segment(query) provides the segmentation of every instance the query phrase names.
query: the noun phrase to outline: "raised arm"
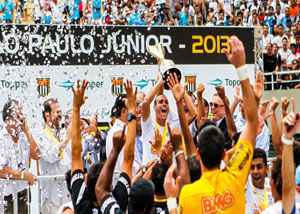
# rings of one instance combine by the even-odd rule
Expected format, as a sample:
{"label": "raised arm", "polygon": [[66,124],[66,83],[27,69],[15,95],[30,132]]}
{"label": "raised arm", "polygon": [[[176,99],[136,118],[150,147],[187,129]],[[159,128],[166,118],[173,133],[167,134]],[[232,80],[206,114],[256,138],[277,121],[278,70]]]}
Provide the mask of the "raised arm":
{"label": "raised arm", "polygon": [[[125,173],[129,176],[130,180],[132,176],[132,170],[134,158],[135,145],[136,131],[136,120],[134,119],[135,120],[128,121],[128,127],[125,145],[124,150],[124,157],[123,162],[121,168],[121,173]],[[133,89],[132,82],[127,80],[127,83],[124,83],[125,88],[127,93],[127,102],[128,114],[132,114],[135,115],[136,111],[136,101],[137,89],[136,87],[134,92]]]}
{"label": "raised arm", "polygon": [[111,192],[111,185],[113,177],[114,167],[115,169],[116,162],[125,142],[125,131],[126,127],[125,125],[122,131],[120,131],[116,132],[113,137],[113,147],[111,152],[103,167],[99,176],[96,184],[95,191],[98,203],[102,203],[101,202],[104,196]]}
{"label": "raised arm", "polygon": [[190,132],[186,116],[185,117],[185,112],[184,107],[182,102],[184,95],[185,93],[186,95],[185,89],[187,85],[186,83],[184,87],[183,88],[180,84],[176,75],[171,74],[168,79],[168,85],[172,92],[177,105],[178,114],[181,128],[183,134],[184,140],[186,147],[187,156],[190,157],[191,155],[196,153],[196,150],[191,133]]}
{"label": "raised arm", "polygon": [[232,115],[234,114],[235,110],[241,99],[240,94],[240,88],[239,86],[235,86],[234,91],[235,91],[234,96],[234,98],[230,105],[230,111]]}
{"label": "raised arm", "polygon": [[205,89],[205,86],[201,83],[200,83],[197,88],[197,100],[198,104],[197,109],[197,124],[198,128],[200,126],[200,122],[203,117],[206,117],[205,112],[205,110],[203,100],[203,93]]}
{"label": "raised arm", "polygon": [[292,108],[291,112],[282,119],[282,134],[283,132],[282,139],[283,146],[282,165],[282,177],[283,181],[282,188],[282,201],[283,213],[291,213],[295,205],[295,186],[296,188],[295,182],[294,167],[293,147],[294,135],[297,131],[300,125],[299,113],[295,114],[295,101],[292,97]]}
{"label": "raised arm", "polygon": [[227,124],[228,133],[230,137],[231,138],[237,131],[237,129],[233,118],[229,107],[229,104],[226,98],[225,91],[223,86],[220,85],[215,87],[219,96],[222,100],[224,104],[225,112],[226,126]]}
{"label": "raised arm", "polygon": [[146,96],[142,104],[142,121],[145,122],[149,118],[150,114],[150,106],[153,100],[163,85],[163,80],[164,79],[160,78],[153,88],[150,91]]}
{"label": "raised arm", "polygon": [[88,82],[89,81],[83,80],[81,87],[79,85],[79,80],[77,80],[77,89],[76,91],[72,85],[73,97],[73,106],[72,127],[72,134],[71,132],[72,140],[72,146],[71,144],[72,152],[72,160],[71,175],[75,170],[79,169],[83,171],[83,161],[81,157],[82,147],[81,143],[80,126],[80,109],[83,104],[84,104],[87,97],[84,96],[85,90],[87,86]]}
{"label": "raised arm", "polygon": [[272,141],[274,146],[275,151],[278,157],[282,155],[282,151],[281,134],[281,130],[279,129],[277,120],[275,111],[278,105],[279,105],[279,101],[274,97],[272,97],[271,102],[271,104],[269,108],[269,112],[271,113],[270,120],[271,118],[272,137]]}
{"label": "raised arm", "polygon": [[35,160],[39,160],[40,158],[40,150],[35,140],[30,132],[28,125],[28,123],[26,119],[25,119],[22,126],[22,130],[23,130],[30,145],[30,157]]}
{"label": "raised arm", "polygon": [[180,130],[179,130],[176,128],[175,127],[172,131],[168,122],[168,130],[170,134],[171,143],[172,143],[173,150],[175,153],[176,162],[177,166],[177,175],[181,177],[180,189],[179,192],[180,192],[182,188],[185,184],[189,184],[191,182],[190,180],[190,176],[188,166],[185,157],[182,145],[182,139]]}
{"label": "raised arm", "polygon": [[[245,115],[246,125],[244,130],[241,134],[240,139],[244,139],[251,143],[255,147],[256,132],[258,124],[258,112],[257,105],[253,90],[252,90],[249,78],[248,79],[247,69],[245,63],[245,53],[243,44],[236,36],[232,36],[229,41],[231,48],[231,54],[227,49],[223,49],[228,59],[235,67],[237,71],[240,81],[245,109]],[[258,75],[262,76],[261,72],[259,72]]]}

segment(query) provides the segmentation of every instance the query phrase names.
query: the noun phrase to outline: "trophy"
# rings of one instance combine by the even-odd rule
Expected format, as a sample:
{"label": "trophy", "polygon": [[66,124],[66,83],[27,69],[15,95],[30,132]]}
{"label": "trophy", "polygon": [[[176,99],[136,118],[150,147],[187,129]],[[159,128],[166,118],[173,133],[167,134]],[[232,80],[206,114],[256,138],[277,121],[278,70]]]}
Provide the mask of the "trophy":
{"label": "trophy", "polygon": [[179,69],[175,67],[175,63],[171,60],[167,59],[165,59],[165,50],[161,43],[159,43],[155,45],[151,45],[147,46],[147,51],[153,56],[157,58],[157,60],[161,59],[160,68],[161,73],[162,71],[162,76],[164,83],[164,89],[169,90],[169,88],[167,84],[168,80],[168,77],[171,73],[176,74],[179,81],[180,83],[181,77],[181,73]]}

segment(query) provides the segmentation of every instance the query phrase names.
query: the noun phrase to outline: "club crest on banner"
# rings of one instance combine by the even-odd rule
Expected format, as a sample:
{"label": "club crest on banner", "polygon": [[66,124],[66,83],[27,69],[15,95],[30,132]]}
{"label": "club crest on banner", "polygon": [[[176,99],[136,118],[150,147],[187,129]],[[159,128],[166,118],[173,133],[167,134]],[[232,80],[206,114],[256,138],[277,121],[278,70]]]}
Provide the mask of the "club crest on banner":
{"label": "club crest on banner", "polygon": [[194,93],[196,90],[196,76],[185,76],[185,82],[188,83],[186,90],[187,88],[187,91],[190,91]]}
{"label": "club crest on banner", "polygon": [[37,78],[37,85],[38,83],[37,89],[39,96],[40,96],[44,97],[49,95],[50,91],[50,78]]}
{"label": "club crest on banner", "polygon": [[117,78],[113,78],[112,81],[112,94],[116,95],[123,94],[123,77],[115,77]]}

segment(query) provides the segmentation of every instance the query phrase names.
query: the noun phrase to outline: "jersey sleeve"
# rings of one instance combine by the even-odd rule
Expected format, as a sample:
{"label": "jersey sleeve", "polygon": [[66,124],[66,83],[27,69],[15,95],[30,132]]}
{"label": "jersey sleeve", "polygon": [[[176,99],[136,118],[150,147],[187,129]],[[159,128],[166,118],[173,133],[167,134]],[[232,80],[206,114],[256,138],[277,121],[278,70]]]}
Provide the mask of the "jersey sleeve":
{"label": "jersey sleeve", "polygon": [[131,182],[129,176],[125,173],[121,173],[118,181],[112,193],[117,202],[120,207],[121,210],[126,211],[128,204],[128,199],[130,191],[130,186]]}
{"label": "jersey sleeve", "polygon": [[236,146],[235,152],[234,153],[231,158],[226,165],[226,170],[230,173],[237,177],[238,181],[240,181],[240,184],[245,185],[250,167],[253,154],[253,147],[250,142],[249,142],[245,140],[239,140]]}

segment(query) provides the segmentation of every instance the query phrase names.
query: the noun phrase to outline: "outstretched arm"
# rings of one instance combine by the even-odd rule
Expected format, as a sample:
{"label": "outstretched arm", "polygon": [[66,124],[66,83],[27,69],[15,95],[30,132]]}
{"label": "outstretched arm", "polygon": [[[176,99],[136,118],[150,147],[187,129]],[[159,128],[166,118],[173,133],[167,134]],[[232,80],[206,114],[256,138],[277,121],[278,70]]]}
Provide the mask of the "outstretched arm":
{"label": "outstretched arm", "polygon": [[228,133],[230,137],[231,138],[237,131],[237,129],[234,121],[229,107],[229,103],[227,101],[224,88],[223,86],[220,85],[215,87],[219,96],[222,100],[224,104],[225,112],[226,126],[227,124]]}
{"label": "outstretched arm", "polygon": [[201,83],[200,83],[197,88],[197,100],[198,104],[197,109],[197,127],[199,127],[201,125],[200,122],[203,117],[206,117],[205,112],[204,104],[203,99],[203,93],[205,89],[205,86]]}
{"label": "outstretched arm", "polygon": [[240,90],[239,86],[235,86],[234,90],[235,90],[234,98],[230,105],[230,111],[233,116],[235,110],[241,99],[240,94]]}
{"label": "outstretched arm", "polygon": [[279,105],[279,101],[274,97],[272,97],[271,104],[269,110],[269,111],[271,114],[271,118],[272,136],[272,140],[276,154],[278,155],[276,156],[280,156],[282,155],[282,151],[281,134],[281,130],[279,129],[277,120],[275,111],[278,105]]}
{"label": "outstretched arm", "polygon": [[[247,70],[245,63],[245,52],[243,44],[236,36],[232,36],[229,41],[231,48],[231,54],[227,49],[223,49],[228,59],[235,67],[240,80],[244,104],[246,125],[244,130],[241,134],[240,139],[244,139],[251,143],[255,147],[256,132],[258,124],[258,112],[257,105],[255,97],[254,92],[251,87],[250,81],[248,77]],[[258,74],[260,79],[262,78],[262,74],[260,71]]]}
{"label": "outstretched arm", "polygon": [[81,157],[82,147],[81,143],[80,126],[80,109],[83,104],[84,104],[87,97],[84,96],[85,90],[87,86],[88,82],[89,81],[83,80],[81,87],[79,85],[79,80],[77,80],[77,89],[76,91],[72,85],[73,97],[73,106],[72,127],[72,134],[71,132],[72,140],[72,162],[71,175],[75,170],[79,169],[83,171],[83,162]]}
{"label": "outstretched arm", "polygon": [[176,75],[171,74],[168,79],[168,85],[172,92],[177,105],[178,114],[181,128],[183,134],[184,140],[186,147],[187,156],[190,157],[191,155],[196,153],[196,149],[193,140],[192,136],[190,132],[187,120],[185,116],[185,112],[184,107],[182,102],[185,92],[186,94],[185,89],[187,85],[186,83],[184,87],[183,88],[180,84],[178,79]]}
{"label": "outstretched arm", "polygon": [[282,139],[283,144],[282,167],[282,177],[283,181],[282,188],[282,201],[283,213],[291,213],[295,205],[295,186],[296,188],[295,182],[294,167],[293,147],[294,135],[297,131],[300,125],[299,113],[295,114],[295,101],[292,97],[292,110],[287,116],[282,119],[282,134],[283,132]]}
{"label": "outstretched arm", "polygon": [[153,100],[157,94],[163,86],[163,80],[164,79],[160,78],[153,88],[150,91],[146,96],[142,104],[142,121],[145,122],[149,118],[150,114],[150,106]]}
{"label": "outstretched arm", "polygon": [[111,152],[101,171],[100,175],[99,175],[95,189],[95,191],[98,203],[101,203],[101,201],[105,195],[107,195],[110,191],[112,181],[113,177],[113,174],[117,159],[122,149],[125,142],[125,132],[126,126],[124,126],[123,131],[119,131],[114,134],[113,139],[113,147]]}
{"label": "outstretched arm", "polygon": [[[132,174],[132,170],[134,158],[135,145],[136,129],[136,120],[134,119],[135,120],[128,121],[128,127],[125,145],[124,150],[124,157],[123,162],[121,168],[121,173],[124,172],[128,175],[131,180]],[[135,115],[136,111],[136,101],[137,89],[136,87],[134,92],[133,89],[132,82],[127,80],[127,83],[124,84],[127,94],[127,102],[128,114],[131,113]]]}

